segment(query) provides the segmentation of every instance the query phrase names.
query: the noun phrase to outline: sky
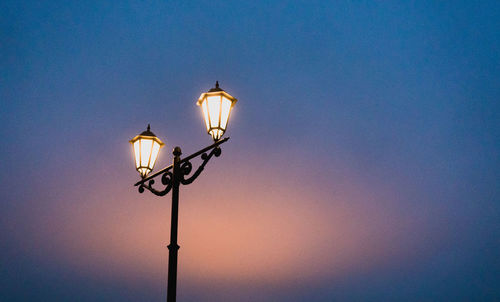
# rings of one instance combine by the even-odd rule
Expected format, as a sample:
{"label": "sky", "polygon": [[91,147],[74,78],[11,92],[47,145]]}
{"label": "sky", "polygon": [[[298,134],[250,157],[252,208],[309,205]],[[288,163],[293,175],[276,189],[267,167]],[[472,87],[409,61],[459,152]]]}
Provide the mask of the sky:
{"label": "sky", "polygon": [[0,301],[165,301],[171,199],[137,191],[132,149],[128,141],[151,125],[151,130],[166,144],[160,153],[156,168],[171,164],[173,147],[180,146],[185,156],[211,143],[196,99],[219,81],[222,88],[238,99],[230,118],[221,157],[212,159],[195,183],[180,187],[178,301],[500,301],[500,34],[500,2],[494,1],[105,1],[7,1],[0,3]]}

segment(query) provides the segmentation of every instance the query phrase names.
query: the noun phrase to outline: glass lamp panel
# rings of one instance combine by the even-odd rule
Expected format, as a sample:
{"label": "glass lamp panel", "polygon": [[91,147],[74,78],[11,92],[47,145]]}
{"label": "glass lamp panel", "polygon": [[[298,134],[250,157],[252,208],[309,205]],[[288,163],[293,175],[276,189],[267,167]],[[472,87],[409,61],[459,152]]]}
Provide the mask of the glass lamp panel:
{"label": "glass lamp panel", "polygon": [[205,99],[202,104],[202,108],[204,116],[205,124],[206,122],[207,132],[210,129],[209,120],[207,104],[207,100]]}
{"label": "glass lamp panel", "polygon": [[141,153],[140,151],[141,159],[140,166],[143,167],[148,167],[149,162],[151,155],[153,145],[153,141],[152,139],[148,139],[142,138],[141,141]]}
{"label": "glass lamp panel", "polygon": [[224,130],[226,129],[227,124],[231,108],[232,102],[228,99],[226,97],[222,97],[221,112],[221,117],[220,119],[221,123],[220,127]]}
{"label": "glass lamp panel", "polygon": [[153,140],[153,145],[152,149],[151,158],[149,164],[149,169],[153,170],[157,157],[159,153],[160,148],[160,144],[158,142],[154,141]]}
{"label": "glass lamp panel", "polygon": [[140,140],[136,140],[133,144],[134,151],[135,157],[136,170],[137,169],[138,169],[140,165]]}
{"label": "glass lamp panel", "polygon": [[208,104],[208,112],[210,120],[210,127],[213,128],[218,128],[219,126],[219,119],[221,107],[221,96],[219,95],[217,96],[208,96],[206,101]]}

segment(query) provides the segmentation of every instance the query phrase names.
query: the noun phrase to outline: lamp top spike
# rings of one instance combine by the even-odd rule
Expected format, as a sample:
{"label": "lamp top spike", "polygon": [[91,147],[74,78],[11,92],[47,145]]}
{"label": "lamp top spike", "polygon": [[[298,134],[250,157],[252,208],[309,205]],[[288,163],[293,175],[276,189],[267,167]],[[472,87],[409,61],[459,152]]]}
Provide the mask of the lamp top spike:
{"label": "lamp top spike", "polygon": [[216,81],[215,87],[210,89],[209,92],[215,92],[222,91],[224,90],[220,88],[219,83],[220,82]]}
{"label": "lamp top spike", "polygon": [[156,137],[156,136],[153,132],[152,133],[150,129],[150,125],[148,122],[147,130],[142,132],[141,135],[148,136]]}

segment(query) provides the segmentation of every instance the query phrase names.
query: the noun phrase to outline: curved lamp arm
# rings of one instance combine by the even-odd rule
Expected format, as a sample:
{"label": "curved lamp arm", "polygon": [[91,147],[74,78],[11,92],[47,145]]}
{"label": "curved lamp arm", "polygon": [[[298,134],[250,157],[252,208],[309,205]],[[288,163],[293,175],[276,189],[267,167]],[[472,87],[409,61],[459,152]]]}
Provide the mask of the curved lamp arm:
{"label": "curved lamp arm", "polygon": [[219,146],[217,146],[211,150],[210,153],[202,153],[200,158],[204,161],[203,162],[193,174],[186,179],[185,177],[189,175],[190,174],[192,170],[192,166],[191,161],[187,160],[182,163],[180,167],[181,173],[180,181],[183,185],[187,185],[191,183],[200,175],[203,170],[205,166],[211,158],[212,156],[219,157],[221,154],[221,150]]}
{"label": "curved lamp arm", "polygon": [[[143,179],[135,184],[138,188],[139,192],[143,193],[145,189],[158,196],[163,196],[169,193],[173,186],[174,181],[178,181],[180,184],[187,185],[193,182],[201,173],[208,162],[213,156],[218,157],[221,155],[221,150],[220,145],[230,139],[228,138],[222,139],[209,146],[198,151],[184,158],[179,160],[178,164],[175,168],[173,164]],[[189,176],[192,171],[192,165],[190,160],[197,157],[200,156],[203,161],[201,164],[193,174]],[[165,187],[160,190],[153,188],[155,182],[154,178],[161,175],[161,182]]]}
{"label": "curved lamp arm", "polygon": [[155,182],[155,180],[151,178],[146,186],[143,182],[138,189],[140,193],[144,193],[144,189],[150,190],[149,191],[158,196],[163,196],[167,194],[171,190],[173,182],[173,173],[169,171],[165,171],[162,176],[161,179],[162,184],[166,187],[162,190],[157,190],[152,187]]}

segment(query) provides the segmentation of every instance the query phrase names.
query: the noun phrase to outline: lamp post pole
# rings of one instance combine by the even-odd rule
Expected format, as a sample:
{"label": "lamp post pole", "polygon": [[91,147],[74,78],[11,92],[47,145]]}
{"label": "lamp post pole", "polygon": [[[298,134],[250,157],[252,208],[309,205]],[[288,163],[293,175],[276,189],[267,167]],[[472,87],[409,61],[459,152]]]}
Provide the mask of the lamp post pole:
{"label": "lamp post pole", "polygon": [[180,160],[181,151],[180,147],[175,147],[173,151],[174,158],[173,161],[173,173],[172,196],[171,225],[170,243],[168,246],[169,251],[168,274],[167,299],[167,302],[176,302],[176,291],[177,271],[178,253],[179,245],[177,244],[178,224],[178,215],[179,193],[180,178],[179,176],[180,168],[179,164]]}
{"label": "lamp post pole", "polygon": [[[192,183],[201,173],[208,162],[213,156],[218,157],[221,155],[221,150],[220,145],[230,139],[228,137],[217,141],[213,144],[202,149],[184,158],[179,157],[182,155],[180,147],[175,147],[173,151],[174,159],[171,165],[149,176],[145,177],[134,185],[138,187],[139,192],[143,193],[145,189],[158,196],[164,196],[172,191],[171,229],[170,232],[170,243],[168,246],[169,251],[168,272],[167,297],[167,302],[176,302],[176,296],[177,270],[179,244],[177,240],[178,234],[178,221],[179,191],[180,185],[187,185]],[[198,168],[193,173],[192,165],[190,160],[201,157],[202,162]],[[155,179],[157,177],[161,178],[161,182],[165,187],[160,190],[154,189]]]}

